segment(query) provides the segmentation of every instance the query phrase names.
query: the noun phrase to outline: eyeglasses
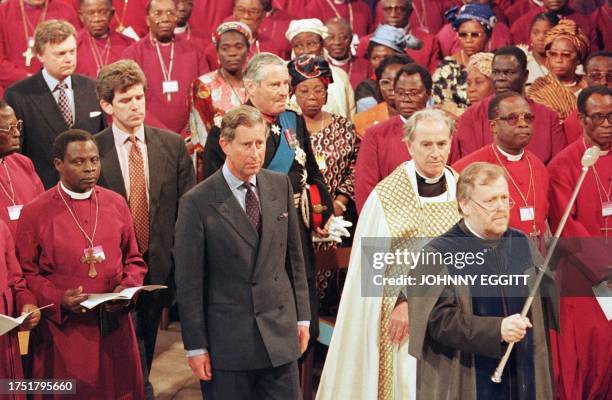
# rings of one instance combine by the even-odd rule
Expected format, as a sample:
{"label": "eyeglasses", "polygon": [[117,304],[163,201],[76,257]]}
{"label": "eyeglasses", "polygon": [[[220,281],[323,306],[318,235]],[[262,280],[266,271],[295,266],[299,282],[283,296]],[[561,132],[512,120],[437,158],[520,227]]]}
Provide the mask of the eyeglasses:
{"label": "eyeglasses", "polygon": [[479,38],[485,35],[484,34],[483,32],[458,32],[458,36],[462,39],[470,38],[473,39]]}
{"label": "eyeglasses", "polygon": [[379,80],[379,85],[381,88],[386,90],[393,89],[393,80],[389,79],[384,79],[384,78]]}
{"label": "eyeglasses", "polygon": [[173,20],[177,19],[177,15],[176,11],[170,10],[162,11],[164,10],[157,10],[151,13],[151,14],[155,19],[159,19],[163,16],[165,16],[169,18],[167,19]]}
{"label": "eyeglasses", "polygon": [[545,55],[549,58],[560,58],[564,60],[570,60],[575,59],[576,55],[575,53],[567,52],[560,52],[552,50],[547,50]]}
{"label": "eyeglasses", "polygon": [[327,90],[326,90],[322,88],[316,88],[312,90],[306,88],[300,87],[302,88],[297,89],[295,93],[297,95],[301,97],[308,97],[314,94],[317,98],[321,98],[327,95]]}
{"label": "eyeglasses", "polygon": [[513,126],[517,125],[520,119],[522,118],[526,123],[531,124],[535,121],[535,115],[531,113],[511,113],[510,115],[495,118],[495,120],[501,120],[505,121],[508,125]]}
{"label": "eyeglasses", "polygon": [[305,42],[295,42],[292,47],[294,50],[298,50],[299,51],[304,50],[308,52],[317,49],[322,45],[319,41],[307,41]]}
{"label": "eyeglasses", "polygon": [[608,123],[612,124],[612,113],[605,114],[599,113],[594,113],[596,114],[588,115],[584,115],[589,118],[590,118],[593,123],[594,124],[598,126],[602,125],[607,118]]}
{"label": "eyeglasses", "polygon": [[470,200],[487,212],[493,212],[502,209],[510,210],[514,207],[515,203],[510,197],[501,197],[499,198],[491,199],[484,202],[480,203],[470,198]]}
{"label": "eyeglasses", "polygon": [[263,11],[263,9],[259,8],[249,8],[235,7],[234,11],[236,15],[247,15],[256,17],[260,15]]}
{"label": "eyeglasses", "polygon": [[0,133],[6,134],[7,135],[13,132],[18,131],[16,132],[21,132],[23,124],[23,120],[18,120],[15,124],[11,124],[6,128],[0,128]]}
{"label": "eyeglasses", "polygon": [[586,75],[592,80],[598,80],[596,81],[603,80],[604,80],[608,82],[612,82],[612,72],[591,72]]}
{"label": "eyeglasses", "polygon": [[420,90],[400,91],[396,90],[395,93],[395,98],[399,100],[407,100],[410,98],[416,98],[424,94],[425,92],[424,90]]}

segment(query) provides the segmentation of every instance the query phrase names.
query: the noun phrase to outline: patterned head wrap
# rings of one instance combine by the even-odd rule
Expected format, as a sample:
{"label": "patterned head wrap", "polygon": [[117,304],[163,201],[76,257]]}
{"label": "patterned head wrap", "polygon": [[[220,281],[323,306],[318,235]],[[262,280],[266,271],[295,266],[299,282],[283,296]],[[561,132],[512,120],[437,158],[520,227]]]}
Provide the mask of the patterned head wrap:
{"label": "patterned head wrap", "polygon": [[380,24],[370,38],[370,43],[374,43],[388,47],[403,55],[405,49],[420,49],[423,44],[421,40],[408,33],[403,29],[384,24]]}
{"label": "patterned head wrap", "polygon": [[305,33],[306,32],[315,34],[319,36],[323,39],[326,39],[328,35],[328,30],[326,26],[320,20],[316,18],[311,18],[309,19],[300,19],[292,20],[289,25],[287,31],[285,35],[286,39],[290,42],[296,36],[301,33]]}
{"label": "patterned head wrap", "polygon": [[212,39],[214,44],[216,45],[220,42],[220,37],[225,33],[231,31],[236,31],[244,36],[249,44],[252,37],[252,33],[249,27],[245,24],[241,22],[235,21],[228,21],[230,22],[225,22],[219,25],[213,35]]}
{"label": "patterned head wrap", "polygon": [[558,24],[554,26],[551,30],[547,32],[545,43],[545,47],[547,50],[555,39],[562,38],[569,40],[576,49],[580,62],[583,62],[589,51],[589,40],[580,27],[572,20],[564,18],[560,20]]}
{"label": "patterned head wrap", "polygon": [[328,63],[324,58],[312,55],[304,54],[290,61],[288,65],[288,70],[291,77],[291,86],[294,88],[300,83],[306,80],[316,78],[320,79],[326,87],[333,82],[331,69]]}
{"label": "patterned head wrap", "polygon": [[464,22],[469,21],[477,21],[489,31],[491,31],[497,22],[497,20],[489,4],[468,3],[460,7],[456,6],[445,12],[444,16],[452,26],[454,30],[458,30],[460,25]]}
{"label": "patterned head wrap", "polygon": [[471,56],[469,60],[466,68],[468,72],[473,69],[477,69],[479,71],[484,75],[491,78],[492,70],[492,63],[494,55],[493,53],[485,52],[479,52]]}

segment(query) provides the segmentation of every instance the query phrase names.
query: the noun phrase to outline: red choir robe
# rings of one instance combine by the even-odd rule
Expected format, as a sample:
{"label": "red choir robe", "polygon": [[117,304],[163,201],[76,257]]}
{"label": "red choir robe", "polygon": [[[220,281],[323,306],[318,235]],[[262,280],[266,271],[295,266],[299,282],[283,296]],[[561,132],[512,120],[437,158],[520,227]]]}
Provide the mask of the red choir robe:
{"label": "red choir robe", "polygon": [[571,144],[577,139],[583,137],[583,128],[580,122],[578,115],[578,110],[574,110],[563,122],[563,128],[567,144]]}
{"label": "red choir robe", "polygon": [[[27,48],[28,39],[25,34],[19,0],[10,0],[0,5],[0,42],[0,85],[6,87],[39,71],[42,65],[36,57],[32,58],[30,66],[26,68],[24,53]],[[78,29],[82,26],[76,13],[71,6],[59,0],[49,0],[45,20],[54,19],[66,20],[74,25]],[[29,37],[34,37],[34,30],[41,16],[43,8],[35,8],[24,4],[24,10],[32,28],[28,28]]]}
{"label": "red choir robe", "polygon": [[[560,380],[557,384],[558,398],[562,400],[581,399],[610,399],[612,394],[612,322],[607,320],[591,290],[592,286],[609,277],[609,266],[612,261],[612,247],[610,243],[612,231],[608,231],[608,242],[604,243],[605,234],[603,230],[607,220],[608,229],[612,228],[612,216],[604,217],[602,211],[601,189],[598,185],[593,168],[589,168],[582,187],[562,233],[562,238],[571,238],[570,248],[561,255],[561,261],[556,271],[558,284],[561,292],[560,305],[560,331],[557,338],[558,346],[557,355],[560,368],[557,372]],[[548,166],[550,179],[550,205],[549,220],[554,233],[560,221],[581,173],[581,159],[586,147],[583,138],[575,141],[555,157]],[[594,167],[601,182],[608,190],[612,181],[612,151],[605,155],[601,155]],[[570,297],[574,292],[584,297]],[[571,248],[577,243],[576,249]]]}
{"label": "red choir robe", "polygon": [[[440,47],[443,57],[449,56],[461,50],[458,34],[452,27],[450,24],[446,24],[436,36],[440,44]],[[507,46],[511,44],[511,36],[510,31],[504,23],[497,23],[492,31],[491,37],[487,43],[484,51],[492,52],[496,49]]]}
{"label": "red choir robe", "polygon": [[365,80],[369,77],[370,73],[369,73],[371,65],[367,60],[361,57],[351,57],[348,62],[340,63],[334,59],[328,57],[327,59],[330,64],[339,68],[345,71],[349,77],[350,82],[354,91],[358,84]]}
{"label": "red choir robe", "polygon": [[[29,158],[17,153],[5,157],[0,163],[0,182],[4,190],[0,190],[0,218],[6,223],[15,238],[18,220],[10,220],[8,211],[8,207],[13,205],[11,200],[4,191],[5,190],[11,195],[11,185],[14,192],[15,205],[26,205],[45,191],[42,183],[35,170],[32,162]],[[6,173],[7,169],[10,176],[10,183]],[[6,169],[2,166],[2,162],[6,165]]]}
{"label": "red choir robe", "polygon": [[366,134],[362,140],[356,164],[355,175],[355,201],[358,213],[360,212],[369,195],[376,185],[391,173],[402,163],[411,159],[406,146],[405,142],[403,142],[403,131],[404,123],[401,116],[397,115],[366,130]]}
{"label": "red choir robe", "polygon": [[[271,38],[264,34],[258,34],[256,39],[251,43],[249,51],[249,59],[254,55],[260,52],[269,52],[277,55],[286,60],[290,57],[286,53],[286,49],[283,48],[282,42],[277,39]],[[211,42],[207,47],[205,51],[205,60],[209,70],[217,70],[220,66],[218,60],[216,46]]]}
{"label": "red choir robe", "polygon": [[349,6],[352,11],[353,20],[351,25],[353,33],[360,37],[368,34],[373,23],[372,13],[368,5],[363,0],[347,0],[345,3],[339,4],[334,3],[333,0],[312,0],[307,3],[306,8],[296,15],[302,18],[317,18],[325,24],[329,20],[338,16],[329,3],[332,3],[340,16],[350,22]]}
{"label": "red choir robe", "polygon": [[[15,317],[19,316],[24,305],[29,304],[37,304],[36,299],[33,295],[27,288],[25,279],[23,277],[21,268],[15,255],[15,250],[13,237],[7,225],[0,219],[0,314]],[[22,368],[17,329],[0,336],[0,379],[20,379],[24,377]],[[13,397],[9,396],[7,397],[13,399],[26,399],[25,395],[18,395]]]}
{"label": "red choir robe", "polygon": [[611,51],[612,49],[612,13],[611,6],[606,3],[592,13],[590,17],[593,24],[594,24],[600,49]]}
{"label": "red choir robe", "polygon": [[[410,29],[410,33],[412,34],[423,42],[422,48],[418,50],[410,49],[405,50],[405,53],[413,59],[417,63],[427,68],[432,73],[438,66],[440,59],[440,44],[434,35],[430,34],[425,31],[418,28]],[[367,57],[367,49],[371,35],[366,36],[361,38],[357,51],[357,57]]]}
{"label": "red choir robe", "polygon": [[212,36],[218,26],[228,17],[233,13],[233,1],[205,0],[194,1],[191,17],[188,22],[193,28],[193,30],[203,36],[208,38]]}
{"label": "red choir robe", "polygon": [[[488,107],[494,95],[492,95],[469,107],[462,115],[457,122],[457,127],[453,139],[449,163],[453,163],[493,141],[488,118]],[[530,142],[526,148],[532,152],[546,164],[559,152],[565,147],[565,138],[561,124],[556,113],[547,107],[527,99],[536,118],[533,125],[533,135]]]}
{"label": "red choir robe", "polygon": [[101,335],[98,309],[83,313],[73,313],[61,309],[62,294],[66,290],[82,286],[84,293],[110,293],[118,286],[132,287],[142,285],[147,268],[139,252],[130,211],[125,200],[118,194],[98,186],[94,188],[98,198],[99,220],[94,239],[94,246],[102,246],[106,260],[94,265],[98,275],[94,278],[88,277],[89,267],[80,260],[89,244],[66,207],[65,200],[72,209],[85,232],[92,233],[96,215],[95,195],[83,200],[73,200],[58,186],[54,186],[23,209],[17,233],[17,252],[29,288],[35,294],[39,305],[55,304],[52,308],[44,312],[40,324],[31,334],[32,357],[32,378],[75,378],[78,398],[119,399],[144,399],[141,365],[134,329],[128,309],[123,309],[115,313],[118,319],[118,328],[105,336]]}
{"label": "red choir robe", "polygon": [[[178,92],[171,93],[169,102],[167,95],[163,93],[162,89],[164,78],[156,47],[150,38],[146,37],[124,50],[122,57],[135,60],[143,70],[147,78],[146,107],[147,114],[156,119],[159,123],[153,123],[154,126],[185,135],[189,116],[189,104],[188,97],[190,93],[190,86],[194,79],[207,72],[208,68],[201,52],[190,42],[182,40],[174,40],[174,60],[170,80],[178,82]],[[169,68],[171,48],[171,44],[159,45],[162,58],[166,67]],[[145,123],[154,122],[146,119]]]}
{"label": "red choir robe", "polygon": [[294,16],[301,15],[309,2],[308,0],[273,0],[272,4],[274,8],[278,9],[283,10],[289,14]]}
{"label": "red choir robe", "polygon": [[[150,30],[146,24],[146,18],[147,14],[146,9],[147,0],[112,0],[112,4],[115,11],[114,15],[111,21],[110,28],[115,31],[121,24],[124,28],[131,27],[137,35],[141,38],[145,36]],[[68,0],[77,12],[79,11],[79,0]]]}
{"label": "red choir robe", "polygon": [[191,43],[198,48],[199,51],[203,54],[211,42],[210,38],[204,36],[199,32],[194,30],[190,25],[186,25],[185,30],[176,31],[180,28],[176,28],[174,32],[176,40],[183,40]]}
{"label": "red choir robe", "polygon": [[[95,39],[90,35],[86,29],[82,29],[79,33],[77,40],[77,66],[75,72],[89,77],[96,80],[100,68],[121,59],[121,55],[125,49],[135,42],[135,41],[111,29],[108,37],[100,39]],[[107,43],[110,48],[107,53],[104,53]],[[97,54],[92,46],[92,45],[97,47]],[[97,65],[100,60],[102,65]],[[97,57],[103,58],[97,61]]]}
{"label": "red choir robe", "polygon": [[280,57],[284,59],[290,59],[291,55],[291,46],[285,35],[288,29],[290,22],[294,19],[299,19],[282,9],[273,9],[263,20],[258,29],[258,34],[267,37],[275,39],[279,48],[278,50],[281,54]]}
{"label": "red choir robe", "polygon": [[[542,12],[546,12],[546,8],[542,7],[533,10],[528,13],[523,15],[516,20],[511,27],[510,31],[513,44],[530,44],[530,29],[533,18],[538,14]],[[573,20],[582,29],[589,39],[591,48],[590,51],[595,51],[599,48],[598,45],[596,31],[588,16],[580,14],[571,9],[563,17]]]}
{"label": "red choir robe", "polygon": [[[548,198],[549,181],[548,172],[542,161],[529,150],[525,150],[521,159],[517,161],[509,161],[493,144],[489,144],[476,151],[464,157],[451,166],[459,173],[473,162],[486,162],[497,165],[501,164],[512,177],[508,182],[510,195],[515,205],[510,211],[510,227],[521,230],[528,236],[534,233],[533,224],[535,222],[536,236],[541,239],[546,231],[546,222],[549,207]],[[521,208],[527,206],[534,207],[534,221],[521,221]],[[518,185],[518,190],[512,180]],[[521,194],[527,198],[524,200]],[[530,180],[532,184],[530,189]]]}
{"label": "red choir robe", "polygon": [[509,22],[510,26],[518,19],[522,16],[536,9],[540,9],[540,6],[536,5],[532,0],[518,0],[504,10],[506,16]]}

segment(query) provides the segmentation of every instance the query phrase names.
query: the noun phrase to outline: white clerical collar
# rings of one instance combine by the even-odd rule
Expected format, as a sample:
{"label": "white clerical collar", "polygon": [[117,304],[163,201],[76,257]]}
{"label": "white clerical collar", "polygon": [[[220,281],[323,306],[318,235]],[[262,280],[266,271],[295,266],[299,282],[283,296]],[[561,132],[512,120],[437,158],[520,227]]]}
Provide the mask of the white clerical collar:
{"label": "white clerical collar", "polygon": [[332,1],[336,4],[342,4],[346,3],[346,0],[334,0]]}
{"label": "white clerical collar", "polygon": [[177,26],[174,30],[174,34],[182,34],[186,32],[188,28],[189,24],[184,25],[186,26],[181,27]]}
{"label": "white clerical collar", "polygon": [[399,116],[402,122],[405,124],[407,123],[408,119],[404,117],[400,114]]}
{"label": "white clerical collar", "polygon": [[[47,70],[44,67],[42,70],[42,76],[50,90],[52,92],[55,90],[57,86],[60,81],[49,74]],[[63,81],[67,84],[68,89],[71,90],[72,88],[71,80],[71,76],[67,76]]]}
{"label": "white clerical collar", "polygon": [[606,151],[600,149],[600,156],[607,156],[609,154],[610,150],[606,150]]}
{"label": "white clerical collar", "polygon": [[424,179],[425,183],[430,184],[434,184],[439,182],[441,178],[445,175],[445,171],[442,172],[438,177],[434,178],[429,178],[424,176],[420,173],[419,172],[415,164],[415,171],[417,175]]}
{"label": "white clerical collar", "polygon": [[82,193],[75,192],[68,189],[62,184],[64,183],[60,181],[60,186],[65,193],[69,195],[72,199],[77,200],[82,200],[87,199],[92,196],[91,195],[93,191],[93,188],[86,192]]}
{"label": "white clerical collar", "polygon": [[498,146],[496,146],[499,151],[508,161],[512,162],[516,162],[521,160],[524,153],[524,150],[522,150],[519,154],[515,155],[508,153],[503,150]]}
{"label": "white clerical collar", "polygon": [[340,60],[334,58],[330,56],[329,57],[329,58],[333,65],[338,66],[340,66],[345,65],[351,61],[352,57],[350,56],[344,59]]}
{"label": "white clerical collar", "polygon": [[486,240],[487,240],[486,238],[477,233],[476,232],[473,228],[471,228],[467,220],[465,218],[464,221],[466,227],[470,232],[471,233],[475,236],[481,239]]}

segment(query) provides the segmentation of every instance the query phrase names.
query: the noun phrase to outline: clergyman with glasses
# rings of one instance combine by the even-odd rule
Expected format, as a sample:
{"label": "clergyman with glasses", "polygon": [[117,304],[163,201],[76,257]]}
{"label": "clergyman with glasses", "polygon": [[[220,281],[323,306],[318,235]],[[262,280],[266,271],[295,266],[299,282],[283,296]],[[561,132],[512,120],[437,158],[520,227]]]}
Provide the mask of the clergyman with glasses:
{"label": "clergyman with glasses", "polygon": [[548,198],[549,182],[547,169],[541,160],[532,152],[526,148],[534,134],[533,125],[536,117],[531,110],[530,104],[519,94],[515,92],[507,92],[496,96],[492,99],[488,109],[490,126],[493,136],[493,143],[488,144],[468,155],[452,165],[456,171],[460,172],[474,162],[486,162],[501,166],[505,171],[507,176],[510,196],[515,205],[510,211],[509,227],[520,230],[533,239],[540,249],[544,248],[543,238],[546,231],[546,222],[549,206]]}
{"label": "clergyman with glasses", "polygon": [[22,207],[40,194],[44,192],[44,187],[34,168],[32,161],[27,157],[19,154],[21,132],[23,121],[18,120],[13,109],[5,102],[0,100],[0,190],[0,217],[10,227],[11,234],[15,237],[17,225]]}
{"label": "clergyman with glasses", "polygon": [[[520,314],[542,259],[533,242],[522,232],[509,227],[511,210],[516,208],[509,192],[510,178],[502,166],[484,162],[476,162],[464,169],[457,182],[457,202],[462,219],[445,233],[429,242],[424,248],[419,262],[410,274],[416,285],[406,285],[410,330],[409,353],[416,358],[419,371],[416,398],[432,400],[447,399],[450,393],[460,399],[548,399],[554,397],[552,364],[548,338],[550,328],[557,328],[557,299],[554,281],[549,272],[544,275],[539,292],[526,318]],[[493,382],[491,377],[510,343],[515,345],[499,383]],[[428,285],[432,276],[439,281]],[[458,284],[460,278],[464,278],[467,284]]]}

